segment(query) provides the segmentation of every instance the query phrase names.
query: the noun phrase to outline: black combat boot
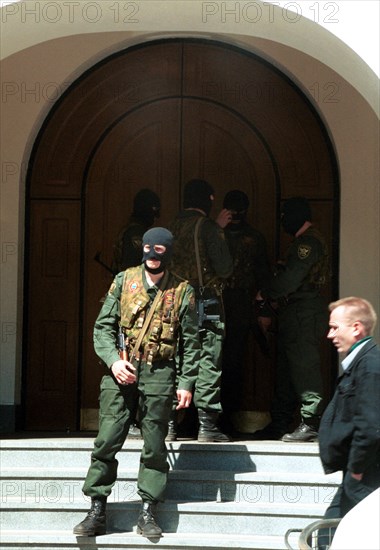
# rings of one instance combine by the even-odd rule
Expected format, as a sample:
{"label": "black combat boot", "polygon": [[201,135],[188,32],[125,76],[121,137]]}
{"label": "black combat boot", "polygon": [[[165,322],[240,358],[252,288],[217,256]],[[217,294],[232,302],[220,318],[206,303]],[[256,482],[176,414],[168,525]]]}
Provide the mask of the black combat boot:
{"label": "black combat boot", "polygon": [[312,419],[307,419],[308,423],[307,425],[303,420],[301,423],[292,433],[288,433],[283,436],[282,439],[283,442],[296,442],[294,443],[301,442],[299,443],[308,442],[313,442],[317,440],[318,436],[318,431]]}
{"label": "black combat boot", "polygon": [[217,424],[219,416],[219,413],[198,409],[199,428],[198,435],[198,442],[227,442],[232,441],[230,437],[222,432],[218,429]]}
{"label": "black combat boot", "polygon": [[88,536],[104,535],[106,532],[106,497],[96,497],[91,499],[91,508],[86,517],[83,521],[74,527],[73,533],[77,535]]}
{"label": "black combat boot", "polygon": [[148,538],[157,538],[162,536],[162,530],[157,524],[154,516],[155,510],[155,504],[148,502],[143,502],[141,510],[138,518],[137,527],[137,534],[140,534]]}
{"label": "black combat boot", "polygon": [[171,441],[175,441],[177,440],[177,436],[178,426],[177,417],[178,415],[176,410],[172,410],[170,418],[168,425],[168,432],[166,437],[165,440],[171,442]]}

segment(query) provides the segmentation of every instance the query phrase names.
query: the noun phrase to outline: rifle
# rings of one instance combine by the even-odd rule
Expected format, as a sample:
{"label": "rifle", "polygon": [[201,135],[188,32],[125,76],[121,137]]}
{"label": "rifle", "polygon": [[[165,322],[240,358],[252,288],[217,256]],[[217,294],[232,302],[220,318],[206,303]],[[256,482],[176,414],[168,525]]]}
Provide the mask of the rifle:
{"label": "rifle", "polygon": [[114,270],[104,262],[100,259],[101,252],[97,252],[95,256],[94,255],[94,260],[98,263],[109,272],[114,276],[115,274]]}
{"label": "rifle", "polygon": [[215,305],[219,307],[219,300],[216,298],[205,299],[201,298],[197,300],[198,310],[198,324],[200,328],[203,326],[204,321],[220,321],[220,313],[212,314],[208,312],[209,306]]}
{"label": "rifle", "polygon": [[121,327],[119,327],[119,329],[117,337],[117,346],[119,353],[120,358],[123,360],[128,361],[127,343],[127,339]]}

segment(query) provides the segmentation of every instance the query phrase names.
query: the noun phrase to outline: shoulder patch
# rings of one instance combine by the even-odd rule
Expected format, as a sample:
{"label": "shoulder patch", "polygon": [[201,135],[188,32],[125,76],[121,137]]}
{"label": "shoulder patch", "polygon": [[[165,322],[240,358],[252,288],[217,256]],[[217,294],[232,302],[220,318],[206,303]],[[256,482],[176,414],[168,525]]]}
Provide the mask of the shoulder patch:
{"label": "shoulder patch", "polygon": [[312,249],[311,245],[303,244],[298,246],[298,255],[299,259],[303,260],[307,258],[310,254]]}

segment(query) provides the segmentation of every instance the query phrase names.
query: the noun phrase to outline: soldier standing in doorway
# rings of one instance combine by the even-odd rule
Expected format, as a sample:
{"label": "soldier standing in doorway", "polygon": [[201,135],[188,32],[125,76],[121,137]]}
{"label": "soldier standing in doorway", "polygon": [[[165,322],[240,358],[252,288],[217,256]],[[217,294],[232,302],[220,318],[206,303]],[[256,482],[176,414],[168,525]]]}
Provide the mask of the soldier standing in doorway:
{"label": "soldier standing in doorway", "polygon": [[[293,197],[284,202],[281,221],[284,231],[294,237],[284,262],[256,296],[266,325],[265,309],[267,301],[276,301],[278,306],[278,353],[276,369],[274,398],[271,409],[272,423],[253,436],[258,439],[281,439],[287,442],[303,442],[316,440],[322,411],[323,389],[320,360],[320,347],[322,338],[327,329],[328,323],[327,306],[320,294],[321,288],[326,284],[329,274],[329,260],[327,246],[323,237],[311,221],[312,217],[309,203],[304,197]],[[300,405],[301,424],[291,433],[287,432],[294,419],[294,413]]]}
{"label": "soldier standing in doorway", "polygon": [[[114,252],[112,266],[112,270],[115,275],[128,268],[137,266],[141,264],[142,256],[143,252],[142,247],[142,239],[144,234],[154,223],[155,219],[159,219],[161,206],[160,199],[156,193],[150,189],[144,188],[137,192],[134,198],[133,205],[133,210],[131,214],[127,225],[121,231],[114,246]],[[141,438],[141,433],[138,419],[135,419],[129,430],[128,437],[131,439],[137,439]]]}
{"label": "soldier standing in doorway", "polygon": [[[170,228],[174,236],[174,243],[171,270],[181,278],[188,280],[195,289],[199,318],[199,329],[201,348],[199,370],[194,391],[194,404],[198,412],[199,428],[197,441],[210,442],[220,442],[229,441],[229,437],[220,431],[218,424],[221,411],[221,376],[222,366],[221,362],[222,344],[224,336],[224,320],[222,300],[222,292],[224,280],[231,275],[233,267],[232,260],[224,235],[224,227],[232,220],[229,210],[223,209],[215,222],[209,216],[214,198],[214,189],[207,181],[200,179],[192,179],[185,185],[184,192],[183,209],[172,223]],[[176,414],[169,425],[169,436],[172,441],[176,438]]]}
{"label": "soldier standing in doorway", "polygon": [[[142,500],[142,506],[137,522],[137,533],[147,537],[160,537],[162,532],[155,518],[155,505],[164,499],[169,467],[165,442],[175,389],[178,403],[177,409],[187,408],[190,404],[199,361],[198,319],[196,310],[194,289],[185,281],[180,280],[167,270],[172,250],[173,236],[167,229],[158,227],[146,232],[143,237],[143,264],[129,269],[116,275],[95,323],[94,332],[94,346],[97,354],[110,369],[101,380],[99,423],[99,430],[91,457],[91,462],[83,487],[84,494],[91,498],[91,508],[84,520],[74,528],[74,534],[84,536],[102,535],[106,533],[106,502],[116,481],[118,462],[115,456],[122,448],[130,426],[136,406],[139,405],[141,426],[144,443],[141,453],[138,480],[138,493]],[[181,372],[176,371],[175,356],[181,342]]]}

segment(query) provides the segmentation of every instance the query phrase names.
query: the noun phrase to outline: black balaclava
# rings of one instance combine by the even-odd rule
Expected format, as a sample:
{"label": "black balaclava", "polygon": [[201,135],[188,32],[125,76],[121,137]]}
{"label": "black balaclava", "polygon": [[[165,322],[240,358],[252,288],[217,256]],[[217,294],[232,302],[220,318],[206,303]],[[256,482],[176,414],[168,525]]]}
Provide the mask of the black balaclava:
{"label": "black balaclava", "polygon": [[209,197],[214,194],[214,190],[212,186],[206,181],[201,179],[192,179],[186,183],[184,190],[184,195],[183,206],[185,209],[190,208],[196,208],[200,209],[205,212],[207,216],[209,215],[211,210],[212,204],[212,199]]}
{"label": "black balaclava", "polygon": [[246,218],[249,205],[249,200],[247,195],[243,192],[239,190],[232,190],[225,195],[223,203],[223,207],[229,210],[233,211],[232,218],[235,223],[229,225],[229,229],[238,229]]}
{"label": "black balaclava", "polygon": [[137,218],[147,227],[152,226],[155,218],[159,218],[160,214],[160,199],[157,194],[153,191],[146,188],[138,191],[134,198],[133,207],[133,217]]}
{"label": "black balaclava", "polygon": [[285,232],[292,235],[296,235],[299,229],[303,226],[306,221],[311,221],[311,211],[310,206],[306,198],[300,197],[294,197],[289,199],[284,203],[282,211],[282,217],[281,222]]}
{"label": "black balaclava", "polygon": [[[143,248],[146,244],[150,245],[150,252],[143,252],[143,262],[147,271],[153,274],[157,274],[163,272],[170,261],[172,253],[173,239],[173,235],[168,229],[160,227],[155,227],[144,233],[142,243]],[[159,267],[154,269],[148,267],[146,261],[152,259],[159,260],[161,263]],[[162,254],[158,254],[154,249],[155,244],[156,245],[166,246],[166,251]]]}

